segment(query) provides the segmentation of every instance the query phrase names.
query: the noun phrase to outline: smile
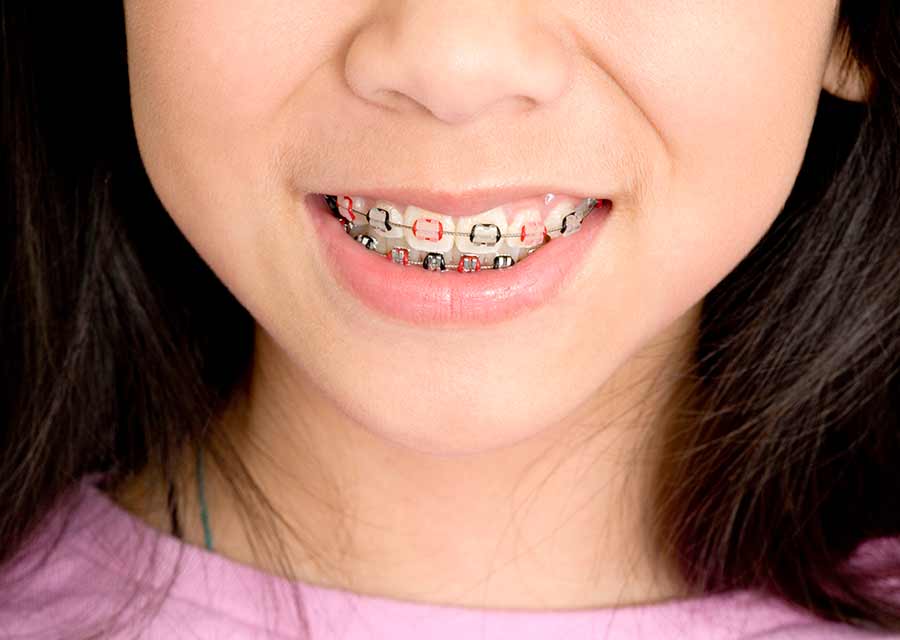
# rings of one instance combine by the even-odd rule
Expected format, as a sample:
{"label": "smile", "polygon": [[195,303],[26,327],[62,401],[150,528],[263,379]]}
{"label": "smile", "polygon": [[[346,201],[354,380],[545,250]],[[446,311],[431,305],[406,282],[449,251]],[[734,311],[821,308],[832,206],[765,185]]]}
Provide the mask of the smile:
{"label": "smile", "polygon": [[504,205],[473,216],[454,217],[412,206],[399,205],[385,200],[339,195],[322,195],[329,209],[348,235],[364,248],[383,256],[396,265],[419,266],[429,271],[471,273],[494,269],[506,269],[514,266],[555,239],[571,236],[581,230],[585,218],[596,209],[610,210],[611,200],[596,198],[575,199],[548,194],[541,198],[532,198]]}

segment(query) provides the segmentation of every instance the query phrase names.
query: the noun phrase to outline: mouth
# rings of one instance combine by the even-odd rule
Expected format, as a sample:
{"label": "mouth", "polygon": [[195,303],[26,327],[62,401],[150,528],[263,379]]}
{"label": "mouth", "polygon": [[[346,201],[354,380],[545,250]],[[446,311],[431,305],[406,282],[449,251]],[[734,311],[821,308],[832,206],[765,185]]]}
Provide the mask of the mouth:
{"label": "mouth", "polygon": [[325,252],[337,283],[370,308],[396,320],[419,325],[483,325],[504,320],[548,303],[576,274],[581,261],[614,206],[610,199],[601,197],[579,198],[549,194],[522,199],[469,216],[450,215],[376,197],[311,193],[306,200],[323,239]]}

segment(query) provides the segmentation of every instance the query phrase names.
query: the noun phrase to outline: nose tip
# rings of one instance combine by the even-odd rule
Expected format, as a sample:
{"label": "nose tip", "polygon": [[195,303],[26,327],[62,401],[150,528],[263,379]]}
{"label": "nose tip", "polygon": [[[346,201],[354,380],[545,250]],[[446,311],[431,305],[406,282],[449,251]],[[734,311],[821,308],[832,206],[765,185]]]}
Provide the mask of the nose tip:
{"label": "nose tip", "polygon": [[549,31],[515,13],[506,2],[448,0],[406,4],[390,17],[372,22],[356,33],[348,51],[345,66],[346,81],[354,93],[368,102],[399,112],[426,109],[434,118],[455,125],[474,119],[481,113],[505,103],[507,108],[531,109],[557,100],[567,89],[571,64],[563,43]]}

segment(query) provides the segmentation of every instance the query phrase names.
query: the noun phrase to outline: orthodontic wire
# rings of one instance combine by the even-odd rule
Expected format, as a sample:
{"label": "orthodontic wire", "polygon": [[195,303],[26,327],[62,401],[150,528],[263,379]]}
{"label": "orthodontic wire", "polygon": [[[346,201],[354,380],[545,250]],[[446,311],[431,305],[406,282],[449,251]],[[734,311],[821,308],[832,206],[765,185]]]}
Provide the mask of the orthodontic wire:
{"label": "orthodontic wire", "polygon": [[[433,256],[439,256],[441,260],[439,268],[432,269],[426,266],[429,270],[441,272],[455,270],[465,272],[477,271],[482,269],[489,270],[505,269],[525,259],[541,247],[548,243],[545,239],[538,245],[528,248],[526,253],[508,265],[498,266],[494,263],[479,264],[476,269],[461,269],[463,255],[456,264],[444,265],[442,252],[430,253],[422,260],[415,260],[407,259],[405,263],[397,263],[409,266],[425,266]],[[353,236],[351,230],[351,223],[336,210],[343,209],[357,214],[366,219],[367,225],[372,226],[367,213],[337,203],[337,196],[322,194],[333,215],[343,222],[345,230],[353,239],[360,241],[366,249],[375,249],[361,241],[361,237],[372,241],[376,239],[364,234]],[[570,215],[577,215],[579,226],[595,208],[608,202],[606,199],[586,198],[581,205],[563,216],[563,225],[557,228],[544,229],[544,235],[558,231],[563,232],[566,226],[565,221]],[[467,235],[465,231],[451,231],[443,232],[449,235],[464,236],[473,234],[475,226]],[[396,227],[404,229],[414,229],[409,225],[395,222],[390,224],[390,228]],[[516,238],[521,236],[514,234],[498,234],[497,243],[503,238]],[[586,203],[590,203],[582,215],[578,215],[578,210]],[[392,253],[388,253],[383,255],[388,258],[392,258]],[[387,210],[380,208],[384,212],[389,216]],[[476,223],[475,227],[483,223]]]}
{"label": "orthodontic wire", "polygon": [[[364,212],[356,209],[350,208],[345,205],[338,204],[337,197],[331,196],[325,196],[328,201],[332,203],[334,207],[355,213],[364,218],[370,226],[368,212]],[[603,203],[603,199],[594,198],[590,198],[585,200],[594,202],[585,211],[581,218],[582,220],[595,209]],[[468,231],[445,231],[445,235],[464,236],[470,236]],[[390,222],[390,226],[405,229],[412,229],[412,226],[404,223]],[[519,234],[514,233],[508,234],[501,234],[499,238],[520,238]],[[563,226],[546,229],[546,233],[556,232],[562,230]],[[578,207],[565,215],[577,214]]]}

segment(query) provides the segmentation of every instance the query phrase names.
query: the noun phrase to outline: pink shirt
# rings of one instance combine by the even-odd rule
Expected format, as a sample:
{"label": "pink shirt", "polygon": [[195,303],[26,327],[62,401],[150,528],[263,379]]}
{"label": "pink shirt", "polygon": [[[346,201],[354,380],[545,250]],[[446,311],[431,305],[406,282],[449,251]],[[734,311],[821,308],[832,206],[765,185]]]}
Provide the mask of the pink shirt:
{"label": "pink shirt", "polygon": [[[146,598],[165,583],[180,553],[181,569],[156,615],[150,617],[139,635],[133,625],[100,635],[104,638],[205,639],[320,638],[350,640],[469,640],[539,640],[728,639],[829,640],[865,638],[900,638],[899,634],[877,634],[823,621],[771,598],[747,590],[640,606],[561,611],[500,610],[428,605],[356,594],[278,578],[156,531],[123,509],[95,487],[96,474],[79,482],[64,503],[73,506],[67,527],[61,530],[65,509],[54,511],[36,536],[0,576],[0,638],[85,638],[97,622],[109,626],[108,616],[133,594],[137,604],[147,604]],[[296,587],[308,620],[311,636],[303,635],[291,599],[291,586]],[[64,532],[55,548],[48,543],[59,530]],[[135,578],[135,567],[145,575]],[[45,564],[37,563],[47,553]]]}

